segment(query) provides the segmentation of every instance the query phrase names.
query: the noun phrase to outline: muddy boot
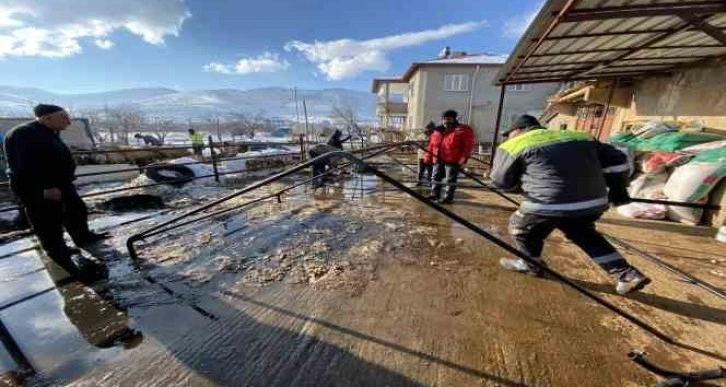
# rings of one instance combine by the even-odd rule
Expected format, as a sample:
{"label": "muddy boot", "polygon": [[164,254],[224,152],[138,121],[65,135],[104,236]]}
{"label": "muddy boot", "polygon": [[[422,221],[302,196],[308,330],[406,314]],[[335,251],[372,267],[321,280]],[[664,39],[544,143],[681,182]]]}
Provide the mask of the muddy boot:
{"label": "muddy boot", "polygon": [[523,259],[519,258],[501,258],[500,261],[500,265],[505,269],[511,271],[528,274],[532,276],[539,277],[543,276],[543,271],[542,266],[546,266],[543,260],[537,260],[542,265],[538,266],[530,264]]}
{"label": "muddy boot", "polygon": [[90,259],[83,257],[79,257],[74,260],[78,269],[76,277],[79,281],[85,284],[91,284],[100,280],[108,279],[108,271],[105,265],[96,262]]}
{"label": "muddy boot", "polygon": [[635,268],[631,267],[613,275],[617,278],[616,287],[616,292],[621,295],[625,295],[634,291],[640,290],[650,283],[651,279],[647,277]]}

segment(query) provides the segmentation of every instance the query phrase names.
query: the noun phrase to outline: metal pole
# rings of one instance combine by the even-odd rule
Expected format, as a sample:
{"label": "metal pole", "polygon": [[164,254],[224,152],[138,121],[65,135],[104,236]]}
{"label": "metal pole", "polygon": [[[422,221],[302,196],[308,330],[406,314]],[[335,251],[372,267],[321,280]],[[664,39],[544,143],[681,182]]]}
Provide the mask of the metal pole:
{"label": "metal pole", "polygon": [[306,101],[304,98],[302,102],[303,104],[304,117],[305,127],[305,131],[307,135],[309,132],[309,127],[307,110]]}
{"label": "metal pole", "polygon": [[474,73],[472,78],[469,95],[467,107],[467,125],[471,125],[472,121],[473,103],[473,98],[476,86],[477,78],[480,71],[480,65],[477,65]]}
{"label": "metal pole", "polygon": [[611,86],[607,100],[606,106],[601,117],[599,128],[596,135],[596,139],[600,141],[600,136],[605,124],[609,110],[612,98],[614,94],[615,89],[618,82],[618,77],[611,84]]}
{"label": "metal pole", "polygon": [[209,143],[212,162],[215,180],[217,182],[219,182],[219,175],[217,165],[215,152],[213,140],[211,134],[208,138]]}
{"label": "metal pole", "polygon": [[493,165],[497,144],[497,140],[499,135],[504,102],[505,96],[506,84],[502,84],[501,87],[499,102],[496,121],[495,126],[495,130],[492,142],[491,156],[490,161],[490,165]]}
{"label": "metal pole", "polygon": [[300,147],[301,159],[303,161],[305,161],[306,158],[304,146],[304,135],[300,133],[299,138]]}

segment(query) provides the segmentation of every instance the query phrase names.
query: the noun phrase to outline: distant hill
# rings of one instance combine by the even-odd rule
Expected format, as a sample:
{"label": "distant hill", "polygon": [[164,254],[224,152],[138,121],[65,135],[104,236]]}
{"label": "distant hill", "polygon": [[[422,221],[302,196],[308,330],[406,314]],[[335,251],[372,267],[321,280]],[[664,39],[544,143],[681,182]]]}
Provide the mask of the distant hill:
{"label": "distant hill", "polygon": [[[295,106],[291,90],[277,87],[244,90],[228,89],[180,91],[166,88],[143,88],[116,90],[99,93],[77,94],[57,94],[34,88],[26,88],[7,86],[0,86],[0,116],[31,116],[31,106],[39,102],[54,103],[75,110],[99,109],[105,106],[114,107],[123,105],[136,107],[148,115],[163,118],[182,120],[208,117],[233,113],[250,114],[261,113],[268,117],[295,119]],[[302,116],[302,100],[305,99],[310,117],[331,117],[334,106],[345,106],[353,108],[361,119],[370,120],[375,117],[375,94],[340,88],[317,90],[298,90],[299,111]]]}

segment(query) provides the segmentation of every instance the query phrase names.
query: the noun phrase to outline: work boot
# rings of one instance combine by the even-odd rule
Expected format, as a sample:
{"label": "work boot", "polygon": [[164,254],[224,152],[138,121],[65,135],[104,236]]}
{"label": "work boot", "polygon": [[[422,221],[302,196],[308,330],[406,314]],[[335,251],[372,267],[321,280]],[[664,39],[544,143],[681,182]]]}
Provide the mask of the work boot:
{"label": "work boot", "polygon": [[89,232],[83,239],[81,242],[76,244],[80,247],[85,247],[93,244],[100,241],[110,238],[111,234],[108,232],[94,233],[96,232]]}
{"label": "work boot", "polygon": [[651,279],[647,277],[635,268],[631,267],[621,272],[616,274],[617,279],[616,288],[616,292],[621,295],[624,295],[641,289],[651,282]]}
{"label": "work boot", "polygon": [[[519,258],[501,258],[500,261],[500,265],[505,269],[511,271],[528,274],[535,277],[540,277],[543,275],[543,271],[542,267],[530,264],[523,259]],[[546,266],[543,260],[537,260],[542,266]]]}
{"label": "work boot", "polygon": [[84,257],[78,257],[75,261],[75,265],[78,269],[76,275],[76,279],[85,284],[91,284],[108,278],[108,271],[106,266],[95,261]]}
{"label": "work boot", "polygon": [[427,199],[434,201],[437,201],[439,199],[437,195],[431,194],[427,196]]}
{"label": "work boot", "polygon": [[453,204],[453,198],[447,197],[445,198],[440,199],[437,201],[439,205],[440,204],[444,205]]}

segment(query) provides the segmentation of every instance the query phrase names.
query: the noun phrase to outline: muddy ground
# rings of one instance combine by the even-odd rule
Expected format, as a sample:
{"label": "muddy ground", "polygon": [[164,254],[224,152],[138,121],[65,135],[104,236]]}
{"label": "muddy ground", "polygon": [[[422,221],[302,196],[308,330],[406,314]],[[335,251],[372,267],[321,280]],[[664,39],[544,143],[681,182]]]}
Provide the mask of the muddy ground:
{"label": "muddy ground", "polygon": [[[544,256],[552,267],[672,338],[676,344],[669,344],[551,279],[541,279],[500,271],[497,262],[506,252],[371,176],[349,175],[317,191],[300,188],[267,202],[153,237],[138,244],[140,261],[131,261],[124,243],[127,237],[183,210],[114,228],[117,237],[85,253],[108,263],[110,280],[88,287],[63,278],[63,273],[45,270],[36,250],[13,254],[33,245],[29,238],[2,246],[0,319],[37,375],[27,378],[28,385],[128,386],[225,385],[278,386],[387,386],[410,385],[445,386],[636,386],[655,384],[659,379],[627,360],[629,350],[647,351],[649,358],[665,367],[691,371],[726,364],[726,302],[636,255],[627,254],[628,259],[655,280],[643,293],[625,297],[615,295],[609,278],[558,233],[549,239]],[[713,239],[714,230],[660,222],[639,222],[612,215],[602,220],[601,228],[721,288],[726,287],[726,247]],[[460,189],[452,210],[507,240],[505,224],[514,207],[500,198],[481,190]],[[7,351],[0,351],[0,364],[5,372],[15,367]],[[221,208],[231,208],[264,193],[253,193],[224,204]],[[103,219],[108,226],[148,214]],[[410,180],[411,173],[400,168],[387,168],[388,172]],[[267,194],[290,185],[293,179],[264,188]]]}

